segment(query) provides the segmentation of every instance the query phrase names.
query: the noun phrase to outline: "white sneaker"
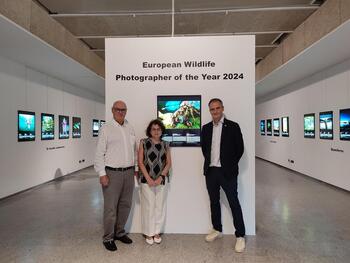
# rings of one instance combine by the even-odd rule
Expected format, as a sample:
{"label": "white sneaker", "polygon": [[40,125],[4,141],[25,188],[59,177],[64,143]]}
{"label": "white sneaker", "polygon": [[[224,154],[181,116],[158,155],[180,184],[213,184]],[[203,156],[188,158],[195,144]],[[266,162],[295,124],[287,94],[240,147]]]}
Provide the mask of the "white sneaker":
{"label": "white sneaker", "polygon": [[205,239],[207,242],[211,242],[218,238],[221,238],[222,237],[222,233],[214,229],[212,229],[210,233],[205,237]]}
{"label": "white sneaker", "polygon": [[245,249],[245,238],[243,237],[238,237],[237,239],[236,237],[235,251],[239,253],[242,253]]}
{"label": "white sneaker", "polygon": [[153,238],[149,238],[147,236],[145,240],[147,244],[152,245],[153,245],[154,241],[154,239]]}
{"label": "white sneaker", "polygon": [[156,237],[158,236],[156,236],[153,238],[155,243],[160,244],[162,240],[161,236]]}

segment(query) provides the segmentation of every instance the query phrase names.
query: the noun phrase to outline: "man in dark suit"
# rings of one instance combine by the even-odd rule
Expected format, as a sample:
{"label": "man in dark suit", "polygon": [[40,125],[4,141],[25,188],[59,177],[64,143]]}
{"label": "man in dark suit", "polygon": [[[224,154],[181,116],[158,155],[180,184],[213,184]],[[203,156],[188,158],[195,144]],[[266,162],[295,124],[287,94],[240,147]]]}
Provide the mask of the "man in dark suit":
{"label": "man in dark suit", "polygon": [[236,238],[235,252],[243,252],[245,248],[245,227],[241,207],[238,198],[237,188],[238,164],[244,150],[243,140],[240,128],[238,124],[225,118],[223,113],[224,109],[223,102],[217,98],[213,98],[208,104],[210,113],[212,117],[212,121],[203,126],[201,134],[201,145],[203,154],[205,159],[204,164],[204,173],[206,180],[206,184],[210,200],[211,218],[213,226],[213,230],[206,236],[206,241],[210,242],[222,236],[221,212],[220,203],[220,187],[223,189],[226,195],[232,212]]}

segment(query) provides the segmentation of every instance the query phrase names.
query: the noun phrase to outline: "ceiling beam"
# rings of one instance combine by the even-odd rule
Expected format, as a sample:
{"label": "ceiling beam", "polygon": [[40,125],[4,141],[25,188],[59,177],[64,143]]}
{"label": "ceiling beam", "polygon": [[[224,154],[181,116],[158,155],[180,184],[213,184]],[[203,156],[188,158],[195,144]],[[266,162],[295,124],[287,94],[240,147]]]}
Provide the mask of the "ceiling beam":
{"label": "ceiling beam", "polygon": [[176,14],[174,15],[189,14],[195,14],[218,13],[222,13],[224,14],[242,12],[253,12],[270,11],[307,10],[317,10],[320,6],[311,5],[313,6],[307,5],[300,5],[296,6],[288,6],[266,7],[262,7],[240,8],[214,9],[183,9],[179,11],[172,12],[172,10],[160,10],[138,11],[134,10],[134,11],[121,12],[115,11],[117,12],[102,12],[90,13],[92,12],[86,13],[54,13],[49,16],[56,17],[86,17],[93,16],[93,17],[97,16],[101,17],[102,16],[134,16],[139,15],[137,16],[154,15],[169,15]]}
{"label": "ceiling beam", "polygon": [[[173,34],[176,36],[215,36],[236,35],[251,35],[272,34],[291,33],[294,31],[287,30],[285,31],[272,31],[252,32],[245,32],[225,33],[214,33],[194,34]],[[164,34],[162,35],[116,35],[118,36],[112,35],[83,35],[77,35],[74,37],[81,39],[91,39],[112,38],[123,38],[144,37],[168,37],[172,35],[170,34]]]}
{"label": "ceiling beam", "polygon": [[104,77],[105,73],[105,65],[103,60],[99,56],[92,52],[88,46],[78,39],[63,26],[54,19],[48,15],[47,11],[41,5],[36,4],[38,2],[18,0],[13,0],[9,1],[0,1],[0,17],[3,17],[11,21],[27,31],[44,42],[48,45],[58,50],[64,54],[87,68],[99,76]]}
{"label": "ceiling beam", "polygon": [[[278,70],[291,61],[292,61],[306,50],[320,41],[341,25],[350,20],[350,5],[346,5],[344,1],[331,0],[325,2],[320,9],[315,12],[310,16],[300,25],[295,29],[293,33],[284,40],[282,42],[276,49],[264,58],[256,67],[256,83],[263,82],[264,80],[269,78],[270,74],[273,75],[273,72]],[[327,54],[320,54],[324,56]]]}
{"label": "ceiling beam", "polygon": [[[278,45],[255,45],[256,48],[274,48],[278,47]],[[91,46],[90,50],[93,51],[98,52],[105,51],[105,49],[103,48],[92,48]]]}

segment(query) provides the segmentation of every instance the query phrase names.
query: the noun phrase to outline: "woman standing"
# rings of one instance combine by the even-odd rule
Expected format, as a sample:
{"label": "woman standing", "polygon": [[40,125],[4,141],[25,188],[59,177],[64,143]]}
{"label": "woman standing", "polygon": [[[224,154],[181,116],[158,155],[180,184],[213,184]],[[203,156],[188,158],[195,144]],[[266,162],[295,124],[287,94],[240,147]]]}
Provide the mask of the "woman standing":
{"label": "woman standing", "polygon": [[138,157],[139,168],[142,172],[141,177],[141,215],[142,231],[146,238],[146,242],[151,245],[155,242],[159,244],[162,241],[160,233],[165,221],[166,205],[166,190],[168,181],[169,170],[171,166],[171,159],[169,143],[162,140],[161,138],[165,128],[161,121],[156,119],[151,121],[148,126],[146,132],[147,138],[141,140],[139,148]]}

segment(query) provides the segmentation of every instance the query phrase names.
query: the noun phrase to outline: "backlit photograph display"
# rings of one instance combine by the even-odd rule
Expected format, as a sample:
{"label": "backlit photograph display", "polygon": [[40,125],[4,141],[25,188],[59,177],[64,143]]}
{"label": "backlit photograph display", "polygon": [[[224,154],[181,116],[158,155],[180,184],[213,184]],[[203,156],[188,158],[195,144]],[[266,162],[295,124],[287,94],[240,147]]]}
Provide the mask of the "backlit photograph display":
{"label": "backlit photograph display", "polygon": [[283,137],[289,137],[289,117],[282,117],[281,120],[282,130],[281,128],[281,133]]}
{"label": "backlit photograph display", "polygon": [[24,111],[18,111],[18,140],[19,142],[26,141],[34,141],[35,139],[35,114],[34,112]]}
{"label": "backlit photograph display", "polygon": [[99,132],[100,125],[99,120],[95,119],[93,119],[92,126],[93,137],[97,137]]}
{"label": "backlit photograph display", "polygon": [[314,113],[312,114],[305,114],[304,117],[304,138],[315,138],[315,115]]}
{"label": "backlit photograph display", "polygon": [[69,121],[69,117],[67,116],[59,115],[59,139],[67,139],[69,138],[70,126]]}
{"label": "backlit photograph display", "polygon": [[41,139],[44,140],[53,140],[55,137],[55,132],[54,115],[52,114],[41,113]]}
{"label": "backlit photograph display", "polygon": [[261,135],[265,135],[265,120],[260,120],[260,133]]}
{"label": "backlit photograph display", "polygon": [[279,118],[275,118],[274,120],[273,118],[273,132],[274,136],[279,136],[280,134],[280,120]]}
{"label": "backlit photograph display", "polygon": [[157,116],[163,123],[166,129],[162,139],[169,142],[171,146],[200,146],[201,113],[201,95],[195,95],[191,96],[187,95],[182,96],[157,96]]}
{"label": "backlit photograph display", "polygon": [[73,117],[72,120],[72,137],[75,138],[81,138],[81,118],[79,117]]}
{"label": "backlit photograph display", "polygon": [[272,120],[270,119],[269,118],[266,122],[267,132],[265,133],[269,136],[273,135],[272,134]]}
{"label": "backlit photograph display", "polygon": [[329,112],[321,112],[319,115],[319,125],[320,135],[320,139],[328,139],[332,140],[333,138],[333,112],[331,111],[327,111]]}
{"label": "backlit photograph display", "polygon": [[340,134],[340,140],[350,140],[350,108],[346,109],[344,109],[340,110],[339,115]]}

